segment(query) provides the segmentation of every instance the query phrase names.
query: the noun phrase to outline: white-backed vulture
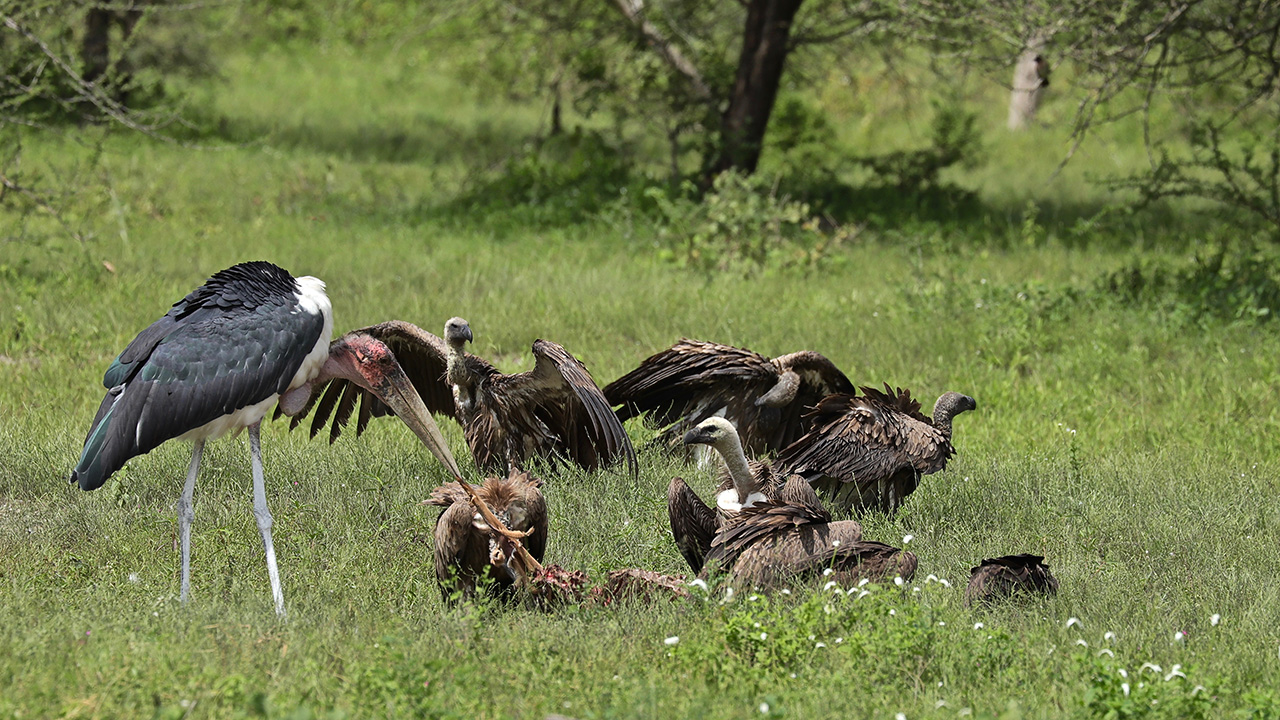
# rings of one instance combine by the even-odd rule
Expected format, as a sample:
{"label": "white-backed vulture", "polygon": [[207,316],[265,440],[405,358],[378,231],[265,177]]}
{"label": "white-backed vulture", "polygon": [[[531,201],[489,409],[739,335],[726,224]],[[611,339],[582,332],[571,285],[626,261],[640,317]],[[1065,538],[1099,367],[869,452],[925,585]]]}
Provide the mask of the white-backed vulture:
{"label": "white-backed vulture", "polygon": [[800,351],[772,359],[748,350],[706,341],[682,339],[670,348],[648,357],[639,367],[603,388],[605,396],[623,421],[643,414],[646,427],[665,428],[658,441],[676,448],[682,435],[709,417],[719,415],[733,422],[746,452],[754,457],[781,450],[803,434],[810,426],[803,412],[831,393],[854,393],[854,386],[832,362],[817,352]]}
{"label": "white-backed vulture", "polygon": [[951,439],[953,418],[960,413],[976,409],[975,399],[952,391],[943,394],[935,404],[933,418],[922,415],[919,403],[911,398],[909,391],[886,387],[884,392],[863,386],[862,395],[836,394],[822,399],[810,414],[813,428],[781,453],[775,463],[777,468],[804,476],[835,508],[873,508],[892,513],[919,484],[921,476],[943,470],[954,451]]}
{"label": "white-backed vulture", "polygon": [[762,504],[743,509],[737,516],[726,520],[713,542],[707,558],[707,568],[720,567],[736,582],[767,589],[795,580],[826,578],[848,587],[864,578],[878,582],[898,575],[909,581],[916,569],[917,561],[914,554],[876,542],[863,541],[861,525],[855,520],[833,521],[811,486],[801,476],[791,475],[776,497]]}
{"label": "white-backed vulture", "polygon": [[1041,555],[1019,554],[986,559],[971,570],[972,574],[965,592],[965,605],[969,606],[975,603],[989,603],[1007,599],[1019,594],[1037,594],[1050,595],[1056,593],[1059,586]]}
{"label": "white-backed vulture", "polygon": [[[517,580],[517,572],[511,565],[515,557],[514,543],[488,525],[461,486],[455,481],[436,488],[427,503],[445,508],[436,521],[434,535],[434,554],[436,575],[446,602],[457,592],[466,598],[473,597],[478,579],[484,576],[490,581],[489,592],[495,594],[507,592]],[[479,497],[508,529],[519,532],[532,531],[521,542],[530,555],[540,563],[544,557],[547,541],[548,520],[545,499],[540,489],[541,480],[514,469],[506,478],[489,477],[475,489]]]}
{"label": "white-backed vulture", "polygon": [[722,480],[716,491],[716,508],[712,509],[679,477],[673,478],[668,489],[668,508],[673,537],[680,552],[695,574],[700,571],[712,540],[724,518],[771,497],[780,489],[783,478],[777,475],[769,462],[748,461],[734,425],[722,417],[714,416],[704,420],[684,435],[683,443],[708,445],[718,451],[724,461]]}
{"label": "white-backed vulture", "polygon": [[[562,457],[590,470],[625,460],[632,475],[639,473],[635,453],[627,434],[585,366],[560,345],[539,338],[531,346],[537,365],[530,371],[505,375],[487,362],[463,350],[473,336],[465,319],[455,317],[446,322],[444,340],[408,322],[391,321],[349,332],[374,337],[390,348],[431,412],[452,417],[461,424],[476,464],[482,471],[499,473],[522,467],[529,457],[554,461]],[[370,417],[390,414],[386,406],[353,383],[335,379],[321,395],[318,387],[311,400],[319,397],[311,427],[313,437],[335,411],[330,432],[330,443],[338,436],[361,399],[356,435],[361,434]],[[294,419],[293,427],[306,414],[305,410]]]}

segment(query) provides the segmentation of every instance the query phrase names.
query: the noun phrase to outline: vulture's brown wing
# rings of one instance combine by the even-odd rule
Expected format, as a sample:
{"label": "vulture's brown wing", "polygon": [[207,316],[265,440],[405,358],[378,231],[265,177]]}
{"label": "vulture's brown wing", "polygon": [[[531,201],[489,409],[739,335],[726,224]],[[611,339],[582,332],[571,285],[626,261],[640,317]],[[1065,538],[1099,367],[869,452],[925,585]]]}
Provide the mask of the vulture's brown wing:
{"label": "vulture's brown wing", "polygon": [[847,395],[833,395],[823,399],[813,412],[814,428],[784,450],[774,464],[779,471],[809,476],[820,475],[866,487],[890,477],[908,467],[924,473],[937,471],[952,452],[950,443],[940,430],[872,399]]}
{"label": "vulture's brown wing", "polygon": [[[390,349],[430,412],[457,420],[451,386],[444,380],[447,348],[442,339],[410,323],[402,321],[389,321],[351,331],[345,337],[362,334],[380,340]],[[337,379],[313,389],[311,397],[303,411],[292,417],[290,428],[296,428],[314,407],[311,429],[313,438],[332,418],[329,438],[332,443],[341,433],[359,402],[360,406],[357,435],[363,432],[370,418],[391,414],[389,408],[370,393],[348,380]],[[482,375],[497,372],[492,366],[475,356],[467,355],[467,363]]]}
{"label": "vulture's brown wing", "polygon": [[578,465],[591,469],[625,460],[632,475],[638,477],[638,465],[634,449],[622,425],[585,366],[560,345],[540,339],[535,341],[532,349],[537,361],[534,369],[528,372],[495,377],[493,382],[502,386],[493,391],[503,396],[506,412],[523,417],[526,421],[536,416],[557,436],[559,449]]}
{"label": "vulture's brown wing", "polygon": [[671,481],[668,491],[668,511],[673,538],[681,555],[687,562],[694,573],[700,572],[717,530],[718,522],[715,512],[694,493],[680,476]]}
{"label": "vulture's brown wing", "polygon": [[978,566],[972,569],[972,575],[965,593],[965,604],[998,600],[1019,593],[1031,593],[1054,594],[1058,588],[1058,583],[1051,573],[1042,556],[1027,554],[1019,554],[986,559]]}
{"label": "vulture's brown wing", "polygon": [[769,438],[770,446],[776,449],[785,448],[800,437],[812,427],[812,422],[807,416],[823,397],[834,394],[853,394],[857,391],[845,374],[825,356],[813,351],[800,351],[776,358],[772,361],[783,373],[794,372],[798,380],[797,392],[791,403],[779,409],[780,417]]}
{"label": "vulture's brown wing", "polygon": [[746,508],[727,520],[713,540],[706,559],[708,563],[715,561],[725,568],[731,567],[743,552],[757,543],[774,536],[779,536],[787,531],[806,526],[825,525],[831,522],[831,516],[807,482],[798,475],[788,478],[777,497],[767,502]]}
{"label": "vulture's brown wing", "polygon": [[437,579],[446,598],[450,596],[455,577],[464,592],[469,592],[474,587],[475,577],[483,572],[488,562],[487,545],[484,538],[473,527],[474,508],[464,495],[463,500],[449,504],[437,519],[434,534],[434,565]]}
{"label": "vulture's brown wing", "polygon": [[[737,581],[767,587],[795,578],[822,578],[829,568],[839,574],[859,565],[857,546],[861,543],[862,528],[854,519],[835,522],[808,524],[783,529],[763,537],[742,550],[732,568],[732,576]],[[840,581],[840,575],[833,574],[831,578]]]}
{"label": "vulture's brown wing", "polygon": [[683,339],[671,347],[647,358],[634,370],[606,386],[603,392],[612,406],[622,406],[617,412],[622,421],[645,414],[645,425],[660,428],[679,423],[672,431],[677,435],[724,409],[726,417],[742,431],[755,422],[757,411],[753,401],[773,387],[778,381],[778,369],[767,357],[745,349],[711,342]]}
{"label": "vulture's brown wing", "polygon": [[522,540],[526,549],[540,564],[543,560],[548,540],[548,516],[545,498],[540,488],[541,481],[525,473],[519,473],[519,479],[514,471],[511,478],[517,479],[526,513],[525,524],[533,533]]}

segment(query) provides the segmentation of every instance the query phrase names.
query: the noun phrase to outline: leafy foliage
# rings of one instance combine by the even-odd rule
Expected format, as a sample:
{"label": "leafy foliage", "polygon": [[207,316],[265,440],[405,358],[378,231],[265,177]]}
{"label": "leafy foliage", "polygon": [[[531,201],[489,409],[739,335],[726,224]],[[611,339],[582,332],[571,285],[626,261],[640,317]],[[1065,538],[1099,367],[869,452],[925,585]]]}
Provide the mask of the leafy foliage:
{"label": "leafy foliage", "polygon": [[664,244],[663,255],[681,265],[707,273],[732,269],[751,274],[766,268],[811,268],[830,258],[832,251],[851,235],[844,229],[824,231],[818,218],[812,215],[808,203],[778,196],[764,177],[725,172],[717,176],[710,191],[699,199],[693,186],[686,182],[681,195],[673,197],[663,188],[655,187],[646,190],[646,197],[655,203],[663,223],[660,235]]}

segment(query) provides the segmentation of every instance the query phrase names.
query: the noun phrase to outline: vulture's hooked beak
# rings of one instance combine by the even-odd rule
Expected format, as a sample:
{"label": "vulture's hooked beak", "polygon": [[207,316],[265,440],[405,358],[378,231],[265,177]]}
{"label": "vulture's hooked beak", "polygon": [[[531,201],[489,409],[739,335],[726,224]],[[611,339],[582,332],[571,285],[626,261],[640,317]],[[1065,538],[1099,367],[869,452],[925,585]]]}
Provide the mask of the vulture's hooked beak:
{"label": "vulture's hooked beak", "polygon": [[412,383],[403,371],[398,362],[392,361],[387,367],[380,380],[372,389],[415,434],[455,477],[461,479],[461,474],[444,438]]}
{"label": "vulture's hooked beak", "polygon": [[683,443],[687,445],[694,444],[711,444],[711,438],[709,438],[707,432],[700,427],[694,427],[685,433],[683,437]]}

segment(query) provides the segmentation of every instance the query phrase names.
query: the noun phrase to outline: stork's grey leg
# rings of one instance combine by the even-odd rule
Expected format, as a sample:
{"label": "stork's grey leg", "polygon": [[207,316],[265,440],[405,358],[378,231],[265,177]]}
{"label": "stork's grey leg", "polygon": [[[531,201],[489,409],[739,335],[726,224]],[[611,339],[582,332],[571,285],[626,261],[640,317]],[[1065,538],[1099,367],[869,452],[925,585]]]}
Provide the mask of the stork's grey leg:
{"label": "stork's grey leg", "polygon": [[265,550],[268,573],[277,615],[284,617],[285,611],[283,594],[271,534],[272,518],[266,501],[264,480],[260,449],[260,422],[249,426],[253,481],[254,503],[254,512],[258,528],[262,536]]}
{"label": "stork's grey leg", "polygon": [[177,504],[177,509],[179,524],[181,552],[181,570],[180,601],[184,603],[189,600],[190,578],[190,529],[194,517],[193,500],[193,494],[204,443],[204,439],[197,439],[194,443],[193,453],[183,492]]}

